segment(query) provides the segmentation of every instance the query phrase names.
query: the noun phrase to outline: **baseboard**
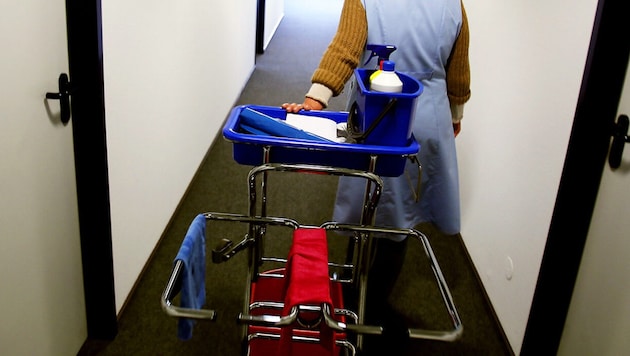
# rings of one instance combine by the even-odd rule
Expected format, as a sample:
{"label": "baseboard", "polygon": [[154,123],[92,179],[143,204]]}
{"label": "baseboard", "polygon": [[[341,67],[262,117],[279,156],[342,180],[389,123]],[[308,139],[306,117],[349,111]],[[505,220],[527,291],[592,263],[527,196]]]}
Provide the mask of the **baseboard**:
{"label": "baseboard", "polygon": [[458,234],[457,238],[460,244],[473,273],[476,281],[482,294],[484,302],[489,314],[492,318],[497,329],[506,348],[510,353],[512,355],[516,355],[515,354],[510,344],[506,334],[500,322],[498,317],[485,288],[478,272],[468,251],[461,235],[462,234]]}

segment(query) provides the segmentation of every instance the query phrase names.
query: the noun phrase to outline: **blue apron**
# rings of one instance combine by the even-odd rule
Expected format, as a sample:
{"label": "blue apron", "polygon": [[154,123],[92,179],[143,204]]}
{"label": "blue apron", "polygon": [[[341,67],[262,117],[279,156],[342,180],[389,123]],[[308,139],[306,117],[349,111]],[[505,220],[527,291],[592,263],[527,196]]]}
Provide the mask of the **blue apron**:
{"label": "blue apron", "polygon": [[[418,178],[417,166],[408,160],[404,175],[397,177],[384,177],[384,190],[377,208],[375,225],[379,226],[401,228],[412,228],[422,222],[431,222],[445,234],[455,234],[460,232],[460,207],[458,173],[455,143],[450,108],[446,90],[446,74],[445,69],[452,47],[461,27],[462,19],[460,0],[363,0],[368,22],[368,43],[396,45],[397,49],[389,58],[396,63],[396,70],[417,78],[424,86],[423,93],[418,97],[413,126],[413,134],[420,145],[419,158],[422,168],[422,179],[421,198],[416,203],[412,190]],[[365,191],[365,182],[358,178],[340,176],[333,219],[338,222],[359,223]],[[373,59],[367,66],[375,67],[377,62]]]}

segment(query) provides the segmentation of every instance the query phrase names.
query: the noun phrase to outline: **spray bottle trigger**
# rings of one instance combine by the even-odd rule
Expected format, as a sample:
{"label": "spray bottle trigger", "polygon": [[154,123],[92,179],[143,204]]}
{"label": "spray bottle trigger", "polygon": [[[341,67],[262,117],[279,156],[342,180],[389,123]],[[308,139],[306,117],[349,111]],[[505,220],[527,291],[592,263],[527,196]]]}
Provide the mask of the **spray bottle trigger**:
{"label": "spray bottle trigger", "polygon": [[377,52],[373,51],[372,51],[369,58],[366,61],[363,65],[364,66],[368,64],[371,60],[373,58],[376,56],[377,56]]}
{"label": "spray bottle trigger", "polygon": [[366,62],[365,62],[363,66],[367,65],[373,57],[377,57],[378,61],[377,65],[380,69],[383,60],[389,60],[390,54],[396,50],[396,47],[392,45],[387,45],[367,44],[366,49],[371,51],[370,55]]}

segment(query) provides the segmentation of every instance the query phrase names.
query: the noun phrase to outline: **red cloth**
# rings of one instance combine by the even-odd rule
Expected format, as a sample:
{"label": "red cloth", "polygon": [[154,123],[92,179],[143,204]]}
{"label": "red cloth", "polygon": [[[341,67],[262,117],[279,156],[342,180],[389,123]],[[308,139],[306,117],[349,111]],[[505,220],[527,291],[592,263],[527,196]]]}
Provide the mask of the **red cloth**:
{"label": "red cloth", "polygon": [[[301,305],[320,305],[326,302],[334,311],[330,290],[330,280],[328,268],[328,255],[326,230],[322,228],[302,228],[294,230],[293,241],[287,260],[285,283],[285,295],[283,315],[288,315],[293,306]],[[291,344],[292,327],[283,327],[279,348],[279,356],[291,355]],[[334,345],[333,332],[322,321],[319,327],[321,344],[332,353]]]}

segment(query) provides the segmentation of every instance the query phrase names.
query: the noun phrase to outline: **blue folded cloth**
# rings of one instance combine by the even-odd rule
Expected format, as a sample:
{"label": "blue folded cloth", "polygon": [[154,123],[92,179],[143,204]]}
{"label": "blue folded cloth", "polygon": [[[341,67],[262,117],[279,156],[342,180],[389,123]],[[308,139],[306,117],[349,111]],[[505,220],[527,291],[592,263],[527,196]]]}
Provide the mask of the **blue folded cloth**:
{"label": "blue folded cloth", "polygon": [[[175,261],[180,260],[184,263],[181,278],[180,306],[184,308],[200,309],[205,303],[205,273],[206,269],[205,252],[205,240],[206,218],[202,213],[195,217],[188,230],[177,255]],[[178,322],[178,338],[182,340],[189,340],[192,336],[192,331],[195,321],[194,319],[180,318]]]}
{"label": "blue folded cloth", "polygon": [[276,119],[258,111],[249,108],[245,108],[240,112],[241,128],[254,134],[293,138],[320,141],[329,141],[319,136],[314,135],[285,123],[284,120]]}

